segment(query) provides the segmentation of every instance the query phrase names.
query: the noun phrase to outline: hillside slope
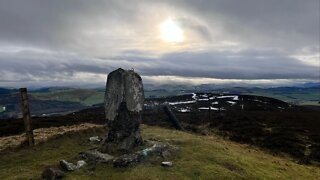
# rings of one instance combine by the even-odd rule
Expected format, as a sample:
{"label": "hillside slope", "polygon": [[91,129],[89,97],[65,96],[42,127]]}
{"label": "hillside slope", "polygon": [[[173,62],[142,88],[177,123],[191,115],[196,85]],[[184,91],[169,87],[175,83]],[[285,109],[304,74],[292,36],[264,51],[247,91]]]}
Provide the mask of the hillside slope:
{"label": "hillside slope", "polygon": [[[313,161],[320,162],[320,115],[319,110],[300,106],[291,105],[285,102],[275,99],[266,97],[249,95],[222,94],[204,93],[193,93],[190,94],[160,98],[150,98],[145,101],[145,108],[142,120],[143,124],[172,127],[162,109],[163,105],[169,105],[186,130],[201,134],[205,134],[210,131],[218,131],[220,135],[228,137],[237,142],[245,143],[268,149],[274,152],[280,152],[289,154],[294,157],[302,163],[313,163]],[[106,124],[104,113],[104,109],[102,104],[83,110],[65,115],[60,115],[45,117],[32,117],[32,123],[34,128],[44,128],[83,123],[86,122],[102,124]],[[0,121],[0,136],[14,135],[24,132],[22,119],[6,119]]]}
{"label": "hillside slope", "polygon": [[33,92],[31,93],[34,98],[41,100],[53,100],[67,102],[77,102],[83,104],[81,105],[89,106],[103,102],[104,95],[104,91],[100,90],[90,89],[62,89],[55,90],[57,89],[52,89],[47,92]]}
{"label": "hillside slope", "polygon": [[[66,179],[236,179],[320,179],[320,167],[301,165],[297,164],[285,157],[275,156],[250,146],[229,141],[215,135],[203,136],[156,127],[142,125],[142,131],[143,137],[147,139],[151,138],[168,142],[178,147],[179,150],[173,159],[174,167],[170,168],[164,168],[159,165],[161,160],[153,160],[149,162],[125,169],[115,169],[110,165],[99,165],[95,167],[88,167],[72,173],[68,173]],[[88,142],[88,137],[95,135],[100,135],[105,133],[103,129],[95,129],[83,131],[80,133],[65,135],[61,137],[39,145],[32,149],[20,150],[16,152],[7,152],[4,154],[0,154],[0,179],[39,179],[42,170],[48,166],[57,165],[60,159],[66,159],[72,161],[78,153],[92,147]]]}

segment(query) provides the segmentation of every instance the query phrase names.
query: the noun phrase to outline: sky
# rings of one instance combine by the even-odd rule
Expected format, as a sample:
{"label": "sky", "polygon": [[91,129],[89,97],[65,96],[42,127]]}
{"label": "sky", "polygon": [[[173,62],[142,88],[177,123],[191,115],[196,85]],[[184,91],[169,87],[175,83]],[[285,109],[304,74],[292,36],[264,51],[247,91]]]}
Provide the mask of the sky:
{"label": "sky", "polygon": [[319,82],[320,76],[320,56],[319,52],[320,44],[320,0],[211,0],[88,0],[0,0],[0,86],[21,87],[28,86],[104,86],[108,73],[118,68],[133,69],[141,75],[145,84],[187,84],[191,85],[208,84],[247,86],[283,86],[300,84],[308,82]]}

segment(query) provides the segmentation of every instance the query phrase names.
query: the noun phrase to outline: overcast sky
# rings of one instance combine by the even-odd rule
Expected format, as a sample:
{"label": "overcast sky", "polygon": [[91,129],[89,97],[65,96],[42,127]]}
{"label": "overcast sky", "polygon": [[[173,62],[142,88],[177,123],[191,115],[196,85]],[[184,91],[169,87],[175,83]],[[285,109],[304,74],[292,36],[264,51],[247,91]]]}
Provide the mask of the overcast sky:
{"label": "overcast sky", "polygon": [[[145,83],[162,84],[209,84],[270,85],[287,85],[308,82],[319,82],[320,64],[319,46],[320,40],[320,9],[319,0],[164,0],[160,1],[154,0],[0,0],[0,86],[62,86],[72,85],[85,86],[89,85],[98,86],[104,86],[108,72],[121,67],[127,69],[132,69],[141,74]],[[164,38],[164,25],[170,21],[175,28],[165,27],[174,37]],[[183,36],[179,41],[173,41],[176,36]]]}

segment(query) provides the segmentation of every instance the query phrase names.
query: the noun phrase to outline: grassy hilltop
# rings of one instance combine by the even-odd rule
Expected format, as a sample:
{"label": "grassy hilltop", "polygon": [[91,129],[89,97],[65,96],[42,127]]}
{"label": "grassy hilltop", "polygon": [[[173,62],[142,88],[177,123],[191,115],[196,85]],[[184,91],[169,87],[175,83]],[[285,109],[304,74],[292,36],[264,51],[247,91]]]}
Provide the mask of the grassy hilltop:
{"label": "grassy hilltop", "polygon": [[[300,165],[285,156],[277,155],[273,155],[269,153],[250,146],[229,141],[215,135],[203,136],[162,128],[142,125],[142,134],[145,139],[152,138],[171,143],[179,148],[173,159],[174,167],[170,168],[165,168],[160,166],[161,159],[154,159],[149,162],[125,169],[115,169],[110,165],[99,165],[95,168],[89,166],[78,171],[67,174],[66,179],[320,179],[320,167],[312,166]],[[47,166],[57,166],[60,159],[74,160],[77,154],[92,147],[88,142],[88,137],[95,135],[100,135],[105,133],[102,128],[97,128],[66,135],[54,139],[30,149],[19,150],[14,152],[9,152],[0,155],[0,179],[40,179],[40,175],[43,169]]]}

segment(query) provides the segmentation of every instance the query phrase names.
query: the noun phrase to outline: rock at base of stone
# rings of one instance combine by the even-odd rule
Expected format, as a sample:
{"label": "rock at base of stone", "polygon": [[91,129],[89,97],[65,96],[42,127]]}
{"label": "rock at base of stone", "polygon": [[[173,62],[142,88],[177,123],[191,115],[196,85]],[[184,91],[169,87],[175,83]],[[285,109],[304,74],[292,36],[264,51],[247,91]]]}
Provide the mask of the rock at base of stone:
{"label": "rock at base of stone", "polygon": [[76,165],[72,163],[70,163],[65,160],[61,160],[60,163],[61,168],[66,171],[74,171],[79,169],[87,164],[85,161],[81,160],[77,161],[77,165]]}
{"label": "rock at base of stone", "polygon": [[82,158],[86,159],[89,163],[93,164],[100,163],[108,163],[113,161],[114,157],[108,154],[99,152],[100,151],[95,150],[91,150],[91,151],[82,152],[79,154],[81,158]]}
{"label": "rock at base of stone", "polygon": [[113,161],[113,167],[120,168],[128,167],[128,166],[136,164],[145,160],[149,157],[156,155],[160,155],[165,151],[168,149],[168,145],[160,143],[155,143],[152,147],[143,149],[143,150],[137,152],[132,154],[128,154],[121,156]]}
{"label": "rock at base of stone", "polygon": [[164,161],[166,162],[162,162],[161,165],[164,167],[172,167],[173,165],[173,163],[168,161]]}
{"label": "rock at base of stone", "polygon": [[130,152],[136,147],[143,144],[143,142],[142,138],[140,134],[140,128],[139,128],[141,120],[141,113],[133,112],[128,110],[126,103],[127,102],[122,102],[118,110],[118,114],[115,119],[111,122],[110,127],[110,129],[106,138],[102,144],[101,152],[102,151],[103,152],[112,154],[117,153],[126,153]]}
{"label": "rock at base of stone", "polygon": [[41,177],[46,180],[51,180],[60,179],[64,177],[65,175],[65,173],[63,171],[56,169],[49,167],[51,168],[46,168],[42,173]]}
{"label": "rock at base of stone", "polygon": [[90,137],[89,140],[89,141],[93,143],[97,143],[97,144],[101,142],[101,138],[100,140],[99,136],[92,136],[94,137]]}
{"label": "rock at base of stone", "polygon": [[140,154],[126,154],[128,155],[124,155],[118,158],[113,161],[113,167],[118,168],[124,168],[137,163],[140,162],[143,158],[144,157]]}
{"label": "rock at base of stone", "polygon": [[78,160],[80,161],[77,161],[77,167],[80,168],[88,164],[84,161],[82,160]]}
{"label": "rock at base of stone", "polygon": [[65,160],[61,160],[60,163],[61,168],[66,171],[73,171],[78,169],[78,167],[72,163],[70,163]]}

